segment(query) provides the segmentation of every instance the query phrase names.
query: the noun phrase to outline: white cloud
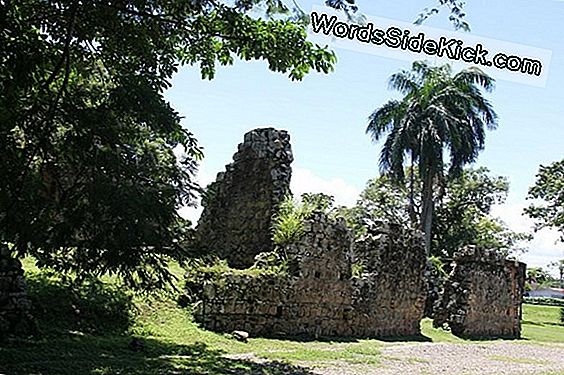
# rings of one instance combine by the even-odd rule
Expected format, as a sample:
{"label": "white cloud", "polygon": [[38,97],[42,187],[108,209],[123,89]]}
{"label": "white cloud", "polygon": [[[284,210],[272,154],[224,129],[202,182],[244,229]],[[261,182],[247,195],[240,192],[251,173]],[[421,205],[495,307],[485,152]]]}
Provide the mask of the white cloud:
{"label": "white cloud", "polygon": [[303,168],[294,168],[292,173],[291,188],[293,194],[297,197],[304,193],[323,193],[334,196],[336,205],[352,206],[355,205],[360,193],[358,189],[339,178],[325,179],[314,174],[311,170]]}
{"label": "white cloud", "polygon": [[[559,241],[559,234],[556,230],[548,229],[543,229],[533,234],[533,240],[527,244],[528,252],[520,256],[521,260],[525,262],[529,266],[541,266],[546,268],[547,264],[553,261],[564,258],[564,243]],[[533,232],[534,221],[522,213],[526,205],[519,203],[508,203],[501,205],[497,205],[492,208],[492,214],[500,218],[513,230],[519,232]],[[556,272],[552,269],[552,273]]]}

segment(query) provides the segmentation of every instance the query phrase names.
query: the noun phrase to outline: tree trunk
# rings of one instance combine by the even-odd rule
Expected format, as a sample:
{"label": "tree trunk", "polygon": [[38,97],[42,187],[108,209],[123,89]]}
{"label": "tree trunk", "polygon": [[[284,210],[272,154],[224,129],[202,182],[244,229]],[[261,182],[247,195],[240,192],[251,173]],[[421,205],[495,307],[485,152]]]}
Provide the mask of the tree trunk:
{"label": "tree trunk", "polygon": [[424,233],[425,249],[427,256],[430,256],[432,233],[432,222],[434,205],[433,198],[433,175],[432,170],[430,167],[423,182],[422,201],[422,209],[421,228]]}
{"label": "tree trunk", "polygon": [[414,167],[414,157],[412,152],[411,157],[411,168],[409,172],[410,174],[409,200],[408,211],[408,212],[410,219],[411,224],[415,226],[417,222],[417,216],[415,212],[414,191],[415,178],[414,175],[415,172]]}

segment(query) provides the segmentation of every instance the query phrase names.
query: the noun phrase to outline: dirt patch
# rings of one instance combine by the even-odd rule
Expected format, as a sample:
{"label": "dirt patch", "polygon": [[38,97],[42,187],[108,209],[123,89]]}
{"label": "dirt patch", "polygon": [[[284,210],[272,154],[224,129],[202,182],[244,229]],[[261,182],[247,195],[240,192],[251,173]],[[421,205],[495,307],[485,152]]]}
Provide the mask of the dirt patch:
{"label": "dirt patch", "polygon": [[[411,375],[450,374],[463,375],[486,374],[496,375],[512,374],[544,374],[558,372],[564,373],[564,345],[555,344],[549,345],[532,344],[520,342],[496,342],[492,343],[477,343],[467,344],[445,343],[401,343],[385,344],[379,348],[381,352],[381,359],[378,365],[351,364],[345,361],[329,361],[320,363],[300,362],[295,364],[311,368],[314,373],[322,375],[407,374]],[[259,362],[265,362],[251,353],[235,356]]]}
{"label": "dirt patch", "polygon": [[390,346],[383,348],[382,353],[383,357],[382,366],[376,373],[381,374],[396,374],[405,372],[411,374],[536,374],[554,371],[564,371],[564,346],[549,346],[507,342],[498,343],[476,344],[430,343],[422,343]]}

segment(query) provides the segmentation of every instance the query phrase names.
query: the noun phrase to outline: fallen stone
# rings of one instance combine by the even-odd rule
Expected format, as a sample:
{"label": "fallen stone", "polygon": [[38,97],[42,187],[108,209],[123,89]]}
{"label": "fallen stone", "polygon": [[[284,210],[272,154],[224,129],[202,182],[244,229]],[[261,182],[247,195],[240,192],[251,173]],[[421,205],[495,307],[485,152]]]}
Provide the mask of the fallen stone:
{"label": "fallen stone", "polygon": [[232,332],[232,337],[237,340],[243,342],[247,342],[247,341],[249,337],[249,333],[244,331],[237,330]]}

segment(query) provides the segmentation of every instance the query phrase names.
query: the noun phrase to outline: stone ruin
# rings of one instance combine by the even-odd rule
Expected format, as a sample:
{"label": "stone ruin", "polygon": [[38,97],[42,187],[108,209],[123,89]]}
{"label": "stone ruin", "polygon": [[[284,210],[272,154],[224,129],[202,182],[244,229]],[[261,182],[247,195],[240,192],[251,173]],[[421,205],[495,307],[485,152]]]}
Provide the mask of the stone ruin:
{"label": "stone ruin", "polygon": [[474,246],[467,246],[454,255],[454,266],[445,283],[444,290],[435,309],[434,326],[441,327],[448,325],[454,335],[470,338],[493,337],[520,338],[521,326],[521,307],[526,271],[526,265],[520,262],[507,260],[496,252],[487,250]]}
{"label": "stone ruin", "polygon": [[384,337],[403,336],[415,336],[420,334],[420,321],[423,317],[425,305],[427,288],[425,274],[427,263],[422,234],[417,230],[405,228],[398,224],[376,222],[368,228],[368,233],[354,243],[355,262],[360,262],[363,272],[361,277],[353,279],[354,292],[356,296],[355,305],[359,319],[356,324],[362,324],[369,325],[373,331],[372,336]]}
{"label": "stone ruin", "polygon": [[[208,278],[197,293],[200,300],[195,311],[195,319],[207,328],[220,331],[244,330],[255,336],[362,337],[420,336],[420,324],[425,308],[426,281],[425,277],[426,259],[421,232],[398,225],[374,222],[363,237],[354,241],[342,218],[332,219],[322,212],[315,212],[304,224],[304,233],[298,241],[277,250],[285,258],[286,270],[279,273],[256,270],[223,273]],[[237,268],[253,267],[256,256],[274,250],[271,233],[272,218],[284,196],[290,192],[291,163],[293,159],[288,132],[265,127],[247,133],[234,156],[234,160],[209,188],[204,201],[205,208],[198,223],[196,234],[198,246],[227,260],[230,266]],[[525,264],[507,260],[495,252],[468,245],[455,255],[452,269],[436,307],[434,325],[438,327],[448,326],[455,335],[472,338],[493,337],[519,338],[522,298],[525,276]],[[36,332],[21,264],[5,246],[0,246],[0,338],[15,334],[32,334]],[[352,275],[353,263],[361,269],[358,275]]]}
{"label": "stone ruin", "polygon": [[204,209],[197,226],[197,244],[206,253],[213,253],[227,260],[230,266],[237,268],[246,268],[252,265],[257,254],[273,248],[271,232],[271,219],[278,204],[290,190],[291,169],[290,164],[293,160],[289,134],[285,131],[271,128],[264,128],[251,131],[245,134],[243,143],[238,145],[238,151],[234,154],[232,163],[226,166],[225,172],[218,173],[216,181],[210,185],[203,201]]}
{"label": "stone ruin", "polygon": [[[425,294],[424,272],[426,260],[421,237],[417,231],[405,231],[401,227],[379,223],[363,238],[356,243],[342,220],[333,221],[319,211],[304,224],[305,232],[298,242],[278,250],[283,253],[288,264],[288,272],[283,274],[230,273],[205,282],[195,318],[209,329],[224,331],[244,329],[254,335],[274,336],[285,335],[374,337],[379,336],[412,336],[420,334],[419,323],[423,313]],[[212,198],[207,202],[197,228],[197,237],[212,252],[227,260],[231,267],[246,268],[253,266],[256,255],[273,250],[271,224],[278,204],[289,191],[292,156],[288,132],[268,128],[254,130],[246,134],[226,172],[218,174],[217,181],[211,185]],[[358,277],[352,277],[352,262],[353,256],[365,271]]]}
{"label": "stone ruin", "polygon": [[31,304],[26,293],[26,285],[24,277],[24,272],[20,261],[11,256],[11,252],[7,247],[0,245],[0,339],[10,335],[26,335],[34,333],[35,325],[31,312]]}
{"label": "stone ruin", "polygon": [[[200,247],[227,260],[230,267],[252,269],[207,275],[191,294],[198,298],[195,318],[206,328],[218,331],[245,330],[254,336],[365,337],[420,336],[420,322],[424,313],[427,288],[425,274],[427,263],[421,232],[398,225],[375,223],[368,228],[368,233],[356,242],[342,219],[332,219],[322,212],[315,212],[304,224],[304,233],[296,243],[275,250],[286,262],[286,272],[264,272],[253,266],[256,257],[273,251],[271,224],[278,204],[289,191],[292,155],[288,132],[265,128],[247,132],[233,160],[210,187],[204,201],[204,210],[196,231]],[[520,308],[524,277],[524,264],[507,261],[494,253],[468,247],[456,256],[454,268],[445,285],[445,289],[436,312],[435,326],[449,326],[454,334],[469,337],[501,336],[520,337]],[[363,272],[352,276],[353,264]]]}
{"label": "stone ruin", "polygon": [[304,233],[299,241],[282,249],[288,263],[288,271],[284,274],[226,274],[210,280],[204,284],[200,303],[195,314],[196,320],[209,329],[219,331],[244,330],[255,336],[364,337],[420,336],[419,324],[422,317],[425,300],[425,286],[424,273],[426,261],[420,235],[412,231],[407,232],[398,227],[380,223],[358,243],[364,271],[361,276],[352,277],[352,258],[355,244],[351,232],[347,229],[343,219],[332,220],[320,211],[304,222]]}

